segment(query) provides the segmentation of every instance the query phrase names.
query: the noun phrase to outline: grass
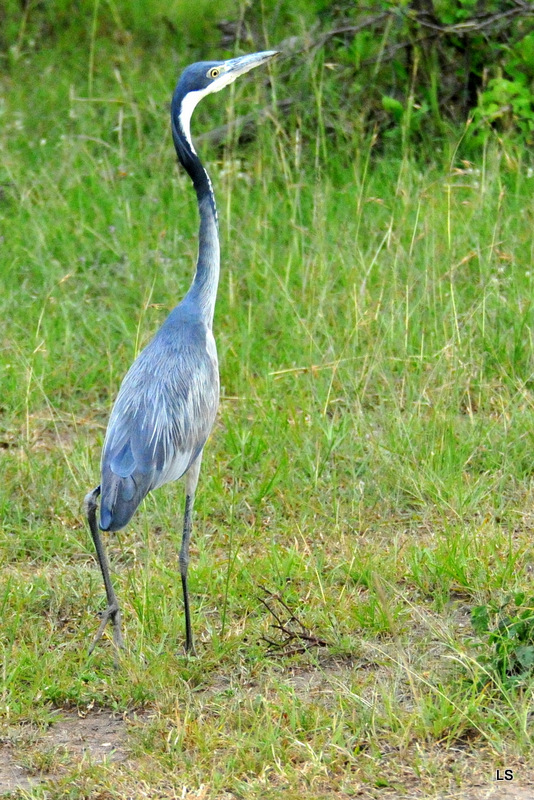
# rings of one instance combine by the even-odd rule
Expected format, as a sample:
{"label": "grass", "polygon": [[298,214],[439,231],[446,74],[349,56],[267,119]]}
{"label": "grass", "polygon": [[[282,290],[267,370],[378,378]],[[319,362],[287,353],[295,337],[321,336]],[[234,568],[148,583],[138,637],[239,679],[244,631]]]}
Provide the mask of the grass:
{"label": "grass", "polygon": [[[199,658],[183,657],[183,618],[177,568],[182,500],[180,487],[168,486],[147,499],[126,532],[107,540],[129,645],[116,672],[109,640],[86,656],[105,597],[81,510],[82,497],[98,480],[99,454],[110,408],[127,366],[189,286],[196,252],[196,206],[187,178],[175,167],[166,109],[175,74],[156,59],[123,55],[113,78],[92,53],[91,99],[85,70],[74,60],[56,63],[44,51],[30,56],[28,73],[0,78],[0,230],[2,342],[0,580],[3,736],[17,759],[45,780],[18,795],[26,797],[186,797],[219,798],[432,797],[493,779],[495,768],[515,764],[518,781],[532,770],[532,681],[507,687],[488,680],[469,610],[532,588],[533,279],[532,265],[533,179],[520,161],[512,165],[501,148],[487,149],[474,164],[443,156],[424,168],[405,150],[400,157],[380,157],[372,140],[338,151],[319,130],[316,141],[299,141],[296,117],[263,126],[254,145],[226,152],[204,151],[219,201],[223,264],[216,319],[223,396],[218,423],[205,451],[192,549],[191,584]],[[39,748],[38,739],[60,709],[74,708],[84,715],[101,708],[128,715],[129,760],[121,765],[69,759],[62,748]],[[197,129],[224,121],[225,109],[266,104],[261,81],[250,80],[198,108]],[[326,646],[297,652],[261,601],[267,589],[278,614],[286,607]],[[269,649],[264,638],[279,640],[280,649]]]}

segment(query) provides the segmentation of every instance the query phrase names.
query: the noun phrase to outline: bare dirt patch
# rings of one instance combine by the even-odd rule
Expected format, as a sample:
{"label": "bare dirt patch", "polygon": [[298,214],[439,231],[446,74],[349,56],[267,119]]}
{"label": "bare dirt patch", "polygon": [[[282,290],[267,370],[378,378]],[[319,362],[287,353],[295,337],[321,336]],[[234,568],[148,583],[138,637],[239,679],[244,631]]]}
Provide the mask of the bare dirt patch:
{"label": "bare dirt patch", "polygon": [[534,787],[529,789],[520,787],[514,787],[513,784],[506,784],[496,783],[489,789],[481,789],[479,794],[476,789],[470,794],[462,796],[461,800],[477,800],[533,800],[534,796]]}
{"label": "bare dirt patch", "polygon": [[74,755],[81,756],[88,756],[95,761],[100,761],[106,758],[113,761],[123,761],[127,759],[125,718],[112,715],[109,711],[101,711],[82,716],[75,712],[63,712],[59,719],[46,732],[41,740],[45,746],[61,746]]}
{"label": "bare dirt patch", "polygon": [[16,763],[16,761],[10,748],[2,746],[0,750],[0,795],[6,794],[19,789],[29,790],[38,780],[31,776],[25,768]]}
{"label": "bare dirt patch", "polygon": [[22,789],[28,789],[45,779],[50,780],[59,775],[62,771],[83,759],[97,763],[106,760],[110,762],[124,762],[128,759],[127,738],[127,722],[124,717],[116,716],[105,710],[101,710],[82,716],[75,711],[61,711],[52,725],[45,732],[24,726],[9,730],[9,735],[0,743],[0,795]]}

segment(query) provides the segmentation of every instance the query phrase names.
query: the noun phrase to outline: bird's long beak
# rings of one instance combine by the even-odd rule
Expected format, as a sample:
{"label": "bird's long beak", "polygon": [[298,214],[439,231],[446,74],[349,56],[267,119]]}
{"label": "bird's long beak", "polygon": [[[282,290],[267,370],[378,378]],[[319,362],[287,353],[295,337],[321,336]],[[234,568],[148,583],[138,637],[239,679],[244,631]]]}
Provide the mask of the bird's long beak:
{"label": "bird's long beak", "polygon": [[237,78],[256,67],[260,66],[279,54],[279,51],[265,51],[243,56],[225,61],[221,66],[221,72],[218,78],[213,81],[213,91],[218,91],[231,83]]}
{"label": "bird's long beak", "polygon": [[265,63],[272,58],[278,55],[278,51],[264,51],[252,54],[251,54],[228,60],[229,61],[224,62],[223,71],[228,74],[233,74],[237,77],[247,72],[252,69]]}

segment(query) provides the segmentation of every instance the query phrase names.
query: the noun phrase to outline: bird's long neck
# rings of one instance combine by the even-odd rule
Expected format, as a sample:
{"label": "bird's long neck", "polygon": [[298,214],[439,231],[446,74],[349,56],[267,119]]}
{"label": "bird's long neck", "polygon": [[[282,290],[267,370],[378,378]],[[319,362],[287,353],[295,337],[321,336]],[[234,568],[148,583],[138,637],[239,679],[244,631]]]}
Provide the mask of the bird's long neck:
{"label": "bird's long neck", "polygon": [[180,117],[181,107],[177,113],[172,113],[172,132],[178,158],[192,180],[197,196],[200,220],[198,257],[194,278],[186,297],[195,301],[206,323],[211,329],[212,325],[220,270],[220,251],[218,231],[218,222],[215,198],[210,178],[192,145],[189,129],[189,115]]}
{"label": "bird's long neck", "polygon": [[217,213],[214,195],[209,177],[205,171],[206,178],[209,185],[207,191],[201,193],[195,184],[200,218],[198,255],[195,274],[189,293],[197,300],[208,326],[212,327],[220,270],[220,251]]}

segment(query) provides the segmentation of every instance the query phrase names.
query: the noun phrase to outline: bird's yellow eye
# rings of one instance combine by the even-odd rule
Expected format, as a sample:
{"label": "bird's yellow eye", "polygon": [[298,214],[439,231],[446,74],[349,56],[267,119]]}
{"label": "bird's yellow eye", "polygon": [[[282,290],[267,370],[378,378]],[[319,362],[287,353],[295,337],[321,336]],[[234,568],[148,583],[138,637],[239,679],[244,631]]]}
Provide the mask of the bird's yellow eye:
{"label": "bird's yellow eye", "polygon": [[215,79],[220,73],[220,69],[215,67],[216,68],[211,68],[208,72],[208,77]]}

